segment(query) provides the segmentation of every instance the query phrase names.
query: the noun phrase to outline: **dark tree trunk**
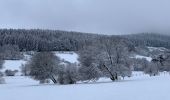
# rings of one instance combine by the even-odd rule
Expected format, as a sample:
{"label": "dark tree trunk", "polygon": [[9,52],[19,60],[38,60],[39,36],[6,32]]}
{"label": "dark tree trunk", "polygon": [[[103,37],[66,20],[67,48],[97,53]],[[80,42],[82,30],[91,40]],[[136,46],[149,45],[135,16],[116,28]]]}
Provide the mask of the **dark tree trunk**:
{"label": "dark tree trunk", "polygon": [[105,68],[109,73],[111,77],[109,78],[113,81],[115,81],[116,80],[114,76],[110,70],[107,68],[109,67],[107,67],[104,65],[103,65]]}
{"label": "dark tree trunk", "polygon": [[51,79],[55,85],[57,82],[53,75],[51,75]]}
{"label": "dark tree trunk", "polygon": [[116,72],[115,80],[118,80],[118,76]]}

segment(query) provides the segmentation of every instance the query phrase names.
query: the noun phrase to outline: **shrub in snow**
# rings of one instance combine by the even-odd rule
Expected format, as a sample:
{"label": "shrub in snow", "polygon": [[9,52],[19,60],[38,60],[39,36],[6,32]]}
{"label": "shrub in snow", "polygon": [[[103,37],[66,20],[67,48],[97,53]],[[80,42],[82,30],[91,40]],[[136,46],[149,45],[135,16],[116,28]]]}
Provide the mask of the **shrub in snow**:
{"label": "shrub in snow", "polygon": [[148,62],[145,58],[139,59],[141,58],[133,58],[133,62],[134,64],[133,65],[134,71],[144,71],[144,69],[148,67],[149,61]]}
{"label": "shrub in snow", "polygon": [[100,54],[98,53],[100,52],[96,51],[96,47],[94,46],[88,46],[90,47],[86,47],[86,49],[79,51],[79,59],[78,59],[80,62],[79,72],[80,74],[80,80],[83,81],[93,80],[97,80],[102,76],[102,72],[100,70],[98,66],[99,65],[97,60],[96,55]]}
{"label": "shrub in snow", "polygon": [[22,64],[20,68],[21,70],[22,76],[28,76],[30,72],[30,67],[28,63],[24,64],[26,65]]}
{"label": "shrub in snow", "polygon": [[151,76],[155,76],[159,74],[159,64],[158,63],[154,63],[153,62],[149,63],[149,64],[144,70],[145,73],[150,75]]}
{"label": "shrub in snow", "polygon": [[8,76],[15,76],[15,74],[19,71],[17,70],[13,70],[15,71],[9,70],[5,70],[5,75]]}
{"label": "shrub in snow", "polygon": [[75,84],[79,79],[79,75],[78,71],[77,64],[75,64],[67,62],[67,63],[60,65],[60,68],[58,68],[57,73],[57,78],[58,76],[57,80],[59,83],[60,84]]}
{"label": "shrub in snow", "polygon": [[44,80],[40,80],[39,84],[40,83],[41,84],[50,83],[50,80],[48,79]]}

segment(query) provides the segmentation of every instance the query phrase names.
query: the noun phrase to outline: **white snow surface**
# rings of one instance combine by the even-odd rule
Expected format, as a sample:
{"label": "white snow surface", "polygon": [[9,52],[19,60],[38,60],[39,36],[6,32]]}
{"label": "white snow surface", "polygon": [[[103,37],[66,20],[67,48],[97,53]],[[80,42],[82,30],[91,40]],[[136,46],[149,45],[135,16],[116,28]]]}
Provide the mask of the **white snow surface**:
{"label": "white snow surface", "polygon": [[169,73],[161,73],[161,75],[160,76],[152,77],[145,75],[141,72],[140,73],[136,72],[135,72],[131,78],[126,78],[122,80],[115,82],[110,81],[110,79],[102,79],[99,81],[95,83],[82,83],[71,85],[55,85],[51,84],[39,85],[38,82],[31,79],[27,77],[20,76],[12,77],[5,77],[6,81],[6,84],[0,84],[0,99],[3,100],[170,100],[170,94],[169,96],[170,88],[170,77]]}
{"label": "white snow surface", "polygon": [[19,72],[18,71],[17,75],[21,75],[20,69],[21,71],[20,67],[23,66],[21,65],[26,63],[26,61],[22,60],[5,60],[5,63],[4,61],[2,72],[5,72],[5,70],[10,70],[8,69],[15,71],[13,70],[18,70]]}
{"label": "white snow surface", "polygon": [[69,61],[67,62],[74,63],[79,63],[78,60],[78,54],[77,54],[74,52],[55,52],[56,56],[57,56],[62,60]]}
{"label": "white snow surface", "polygon": [[5,62],[3,66],[3,70],[9,69],[12,70],[20,70],[20,67],[23,63],[24,65],[26,61],[22,60],[5,60]]}
{"label": "white snow surface", "polygon": [[141,59],[145,59],[150,62],[152,59],[153,58],[145,56],[139,55],[135,55],[135,58]]}

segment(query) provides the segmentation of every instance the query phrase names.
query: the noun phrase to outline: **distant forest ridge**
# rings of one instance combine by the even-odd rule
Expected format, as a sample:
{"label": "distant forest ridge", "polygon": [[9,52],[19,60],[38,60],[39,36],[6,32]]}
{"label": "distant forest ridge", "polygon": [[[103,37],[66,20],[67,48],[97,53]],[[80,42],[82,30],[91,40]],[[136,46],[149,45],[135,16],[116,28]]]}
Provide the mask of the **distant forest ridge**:
{"label": "distant forest ridge", "polygon": [[136,46],[143,46],[158,47],[164,47],[168,49],[170,49],[170,35],[163,34],[153,33],[141,33],[137,34],[126,35],[122,36],[129,40]]}
{"label": "distant forest ridge", "polygon": [[29,29],[31,30],[21,29],[0,29],[0,44],[1,46],[8,45],[13,45],[18,46],[19,50],[22,51],[77,51],[85,47],[94,43],[99,43],[97,42],[101,39],[112,39],[116,41],[122,41],[126,42],[126,44],[132,47],[135,46],[143,46],[160,47],[164,47],[170,49],[170,36],[166,35],[157,34],[149,33],[134,34],[128,35],[103,35],[86,33],[78,32],[67,31],[53,30]]}

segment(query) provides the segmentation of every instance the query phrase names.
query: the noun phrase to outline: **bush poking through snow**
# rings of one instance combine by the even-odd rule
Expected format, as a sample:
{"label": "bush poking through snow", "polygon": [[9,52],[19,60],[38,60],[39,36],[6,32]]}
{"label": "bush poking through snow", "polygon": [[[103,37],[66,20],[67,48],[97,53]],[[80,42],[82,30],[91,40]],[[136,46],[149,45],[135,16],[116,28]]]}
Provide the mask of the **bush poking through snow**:
{"label": "bush poking through snow", "polygon": [[50,83],[50,80],[48,79],[44,80],[40,80],[39,84],[40,83],[41,84]]}
{"label": "bush poking through snow", "polygon": [[10,70],[6,70],[5,73],[6,76],[15,76],[15,74],[19,71],[17,70],[13,70],[15,71]]}
{"label": "bush poking through snow", "polygon": [[57,80],[59,83],[60,84],[75,84],[79,79],[79,74],[77,66],[77,64],[67,62],[67,63],[60,65],[60,67],[57,72],[57,78],[58,76]]}

